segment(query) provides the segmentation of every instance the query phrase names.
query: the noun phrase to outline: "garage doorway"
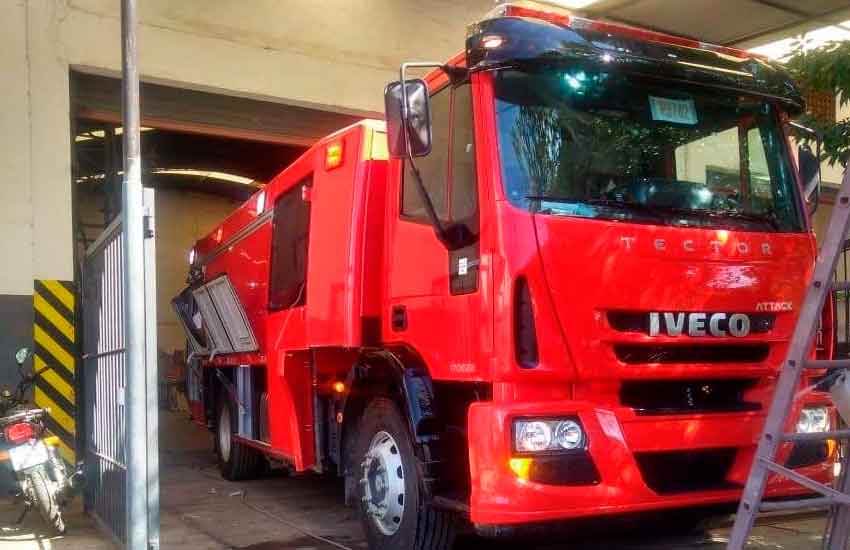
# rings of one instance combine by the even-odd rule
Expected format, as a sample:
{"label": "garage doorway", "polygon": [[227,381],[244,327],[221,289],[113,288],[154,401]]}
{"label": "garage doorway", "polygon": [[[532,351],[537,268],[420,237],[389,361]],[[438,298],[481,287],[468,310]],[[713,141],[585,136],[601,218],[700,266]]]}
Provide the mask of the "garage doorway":
{"label": "garage doorway", "polygon": [[[152,84],[141,84],[142,131],[142,183],[155,191],[156,229],[155,233],[158,376],[161,406],[181,408],[181,403],[170,399],[172,384],[180,384],[187,374],[185,336],[171,309],[170,300],[184,288],[188,269],[188,254],[197,239],[208,233],[242,202],[259,190],[319,138],[358,120],[358,117],[306,108]],[[71,78],[73,187],[74,197],[74,236],[78,266],[84,266],[85,251],[100,237],[120,213],[122,175],[122,129],[120,119],[120,80],[72,71]],[[79,451],[82,435],[88,432],[84,417],[85,403],[78,403],[77,434]],[[160,431],[160,440],[170,439],[167,429]],[[83,388],[84,380],[76,380],[77,388]],[[88,307],[83,298],[80,309]],[[85,392],[77,391],[78,400]]]}

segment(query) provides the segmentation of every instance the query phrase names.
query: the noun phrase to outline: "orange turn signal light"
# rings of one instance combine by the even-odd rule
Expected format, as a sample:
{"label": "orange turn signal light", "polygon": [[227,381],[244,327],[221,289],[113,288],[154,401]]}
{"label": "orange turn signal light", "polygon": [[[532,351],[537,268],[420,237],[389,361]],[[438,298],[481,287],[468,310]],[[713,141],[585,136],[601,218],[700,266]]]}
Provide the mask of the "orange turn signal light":
{"label": "orange turn signal light", "polygon": [[532,458],[511,458],[509,461],[509,467],[517,477],[522,480],[528,480],[530,471],[532,464]]}
{"label": "orange turn signal light", "polygon": [[334,142],[328,145],[326,149],[325,165],[325,169],[329,171],[339,167],[343,162],[343,144],[340,140],[339,142]]}
{"label": "orange turn signal light", "polygon": [[344,393],[346,389],[346,387],[344,383],[340,381],[335,381],[337,382],[334,382],[332,387],[334,392],[340,394]]}

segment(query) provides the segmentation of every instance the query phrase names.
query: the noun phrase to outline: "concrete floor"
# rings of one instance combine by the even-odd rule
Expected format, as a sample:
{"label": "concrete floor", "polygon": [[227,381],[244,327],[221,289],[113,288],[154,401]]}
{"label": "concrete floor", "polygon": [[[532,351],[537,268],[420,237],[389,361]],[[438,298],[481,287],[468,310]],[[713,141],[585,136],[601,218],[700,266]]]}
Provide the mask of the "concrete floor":
{"label": "concrete floor", "polygon": [[[365,543],[354,513],[341,505],[341,484],[336,480],[309,475],[288,478],[282,476],[242,483],[229,483],[220,478],[211,455],[209,437],[180,416],[164,413],[162,417],[162,549],[222,550],[227,549],[260,550],[304,550],[363,549]],[[527,550],[658,550],[724,550],[729,518],[715,518],[713,527],[697,535],[670,536],[652,528],[610,528],[563,542],[541,545],[522,543]],[[68,532],[65,536],[51,538],[44,535],[39,517],[32,513],[21,526],[12,526],[17,510],[7,501],[0,502],[0,550],[103,550],[116,548],[98,530],[91,519],[83,514],[78,500],[67,515]],[[811,550],[819,547],[823,520],[815,514],[764,518],[754,533],[750,547],[756,549]],[[456,550],[470,550],[486,546],[480,539],[464,538],[456,546]],[[487,549],[514,548],[517,544],[509,542],[498,544],[486,541]]]}

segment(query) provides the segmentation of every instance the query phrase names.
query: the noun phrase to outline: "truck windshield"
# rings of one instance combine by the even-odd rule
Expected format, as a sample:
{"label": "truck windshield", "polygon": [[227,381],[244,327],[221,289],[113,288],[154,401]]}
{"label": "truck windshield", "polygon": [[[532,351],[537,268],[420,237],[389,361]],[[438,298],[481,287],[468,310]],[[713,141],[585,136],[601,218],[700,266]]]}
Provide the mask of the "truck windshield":
{"label": "truck windshield", "polygon": [[795,180],[792,176],[786,144],[774,106],[767,99],[676,82],[634,77],[598,68],[549,68],[545,70],[504,69],[495,73],[495,95],[503,179],[507,197],[513,204],[545,214],[606,219],[641,223],[724,228],[754,231],[793,232],[804,230]]}

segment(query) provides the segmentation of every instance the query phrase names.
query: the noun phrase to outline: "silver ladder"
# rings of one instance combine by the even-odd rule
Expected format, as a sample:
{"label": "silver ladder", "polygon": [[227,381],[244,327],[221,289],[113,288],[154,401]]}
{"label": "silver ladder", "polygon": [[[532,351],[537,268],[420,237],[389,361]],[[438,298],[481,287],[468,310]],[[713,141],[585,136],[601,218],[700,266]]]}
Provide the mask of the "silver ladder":
{"label": "silver ladder", "polygon": [[[850,170],[844,176],[806,294],[790,344],[788,355],[783,364],[748,479],[737,512],[727,549],[740,550],[744,548],[757,516],[760,512],[779,511],[818,507],[830,509],[823,548],[827,550],[847,550],[847,542],[850,535],[850,482],[848,453],[843,453],[841,460],[841,473],[837,482],[837,489],[809,478],[779,464],[775,460],[780,445],[787,442],[850,439],[850,428],[821,433],[786,433],[785,429],[791,412],[802,373],[808,369],[824,369],[828,371],[850,368],[850,359],[836,360],[812,360],[808,358],[827,296],[834,290],[850,290],[850,282],[833,282],[833,273],[850,227]],[[777,474],[821,496],[813,498],[774,502],[762,502],[768,474]]]}

